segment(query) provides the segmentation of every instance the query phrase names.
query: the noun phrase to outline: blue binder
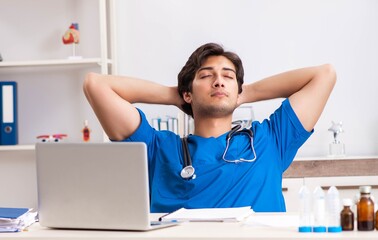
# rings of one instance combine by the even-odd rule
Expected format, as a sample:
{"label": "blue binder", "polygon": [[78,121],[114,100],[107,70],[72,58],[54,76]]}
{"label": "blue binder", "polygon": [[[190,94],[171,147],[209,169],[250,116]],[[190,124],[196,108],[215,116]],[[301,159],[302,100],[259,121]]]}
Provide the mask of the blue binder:
{"label": "blue binder", "polygon": [[15,219],[19,218],[20,217],[26,213],[30,211],[30,209],[28,208],[8,208],[0,207],[0,218]]}
{"label": "blue binder", "polygon": [[0,81],[0,105],[1,109],[0,114],[0,145],[14,145],[18,144],[18,135],[17,112],[17,83],[13,81]]}

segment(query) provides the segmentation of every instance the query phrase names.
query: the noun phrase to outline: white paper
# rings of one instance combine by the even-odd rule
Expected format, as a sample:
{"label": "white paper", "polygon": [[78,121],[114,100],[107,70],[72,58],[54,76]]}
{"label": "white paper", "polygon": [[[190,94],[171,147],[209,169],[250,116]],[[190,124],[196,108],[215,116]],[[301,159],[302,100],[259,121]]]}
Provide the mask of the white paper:
{"label": "white paper", "polygon": [[27,212],[18,218],[14,219],[4,218],[0,218],[0,233],[3,232],[17,232],[21,231],[25,229],[37,221],[37,212]]}
{"label": "white paper", "polygon": [[227,208],[212,208],[192,209],[188,209],[182,208],[174,212],[162,217],[162,221],[174,221],[172,220],[181,221],[240,221],[248,216],[253,213],[253,210],[249,207]]}

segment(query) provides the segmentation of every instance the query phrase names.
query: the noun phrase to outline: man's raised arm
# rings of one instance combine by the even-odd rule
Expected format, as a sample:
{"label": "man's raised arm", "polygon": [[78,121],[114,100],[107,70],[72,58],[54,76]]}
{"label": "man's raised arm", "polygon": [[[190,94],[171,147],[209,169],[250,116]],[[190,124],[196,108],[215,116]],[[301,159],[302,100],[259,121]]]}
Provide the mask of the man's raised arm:
{"label": "man's raised arm", "polygon": [[103,128],[111,140],[122,140],[130,136],[138,127],[141,120],[138,112],[132,103],[146,103],[172,105],[180,107],[182,101],[177,91],[177,87],[169,87],[145,80],[127,77],[104,75],[93,73],[88,73],[83,85],[84,93],[93,109]]}
{"label": "man's raised arm", "polygon": [[239,104],[277,98],[288,98],[296,114],[304,127],[307,131],[311,131],[318,120],[324,108],[336,81],[336,74],[334,68],[328,64],[323,65],[298,69],[278,74],[244,86],[243,91],[239,98]]}

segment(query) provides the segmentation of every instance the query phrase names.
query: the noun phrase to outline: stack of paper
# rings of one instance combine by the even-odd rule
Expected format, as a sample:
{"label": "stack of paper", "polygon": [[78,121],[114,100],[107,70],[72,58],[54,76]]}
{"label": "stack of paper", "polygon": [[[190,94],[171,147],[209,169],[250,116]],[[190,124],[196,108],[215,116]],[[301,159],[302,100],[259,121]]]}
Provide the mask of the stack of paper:
{"label": "stack of paper", "polygon": [[0,232],[16,232],[24,230],[26,228],[32,224],[37,221],[36,220],[37,212],[31,212],[31,209],[27,208],[0,208]]}
{"label": "stack of paper", "polygon": [[235,221],[241,221],[248,216],[253,213],[253,210],[249,207],[227,208],[212,208],[192,209],[188,209],[182,208],[178,210],[163,216],[158,220],[163,221]]}

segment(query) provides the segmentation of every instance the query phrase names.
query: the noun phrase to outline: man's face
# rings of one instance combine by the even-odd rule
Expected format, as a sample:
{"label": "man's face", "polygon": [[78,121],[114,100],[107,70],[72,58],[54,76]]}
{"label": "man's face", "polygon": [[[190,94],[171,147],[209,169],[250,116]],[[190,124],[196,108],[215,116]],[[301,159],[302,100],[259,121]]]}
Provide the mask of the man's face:
{"label": "man's face", "polygon": [[186,102],[191,104],[193,111],[195,117],[197,114],[218,117],[226,116],[231,114],[237,106],[238,92],[238,86],[236,76],[236,72],[234,64],[224,56],[212,56],[207,59],[196,73],[195,77],[192,84],[192,93],[184,93],[184,99]]}

